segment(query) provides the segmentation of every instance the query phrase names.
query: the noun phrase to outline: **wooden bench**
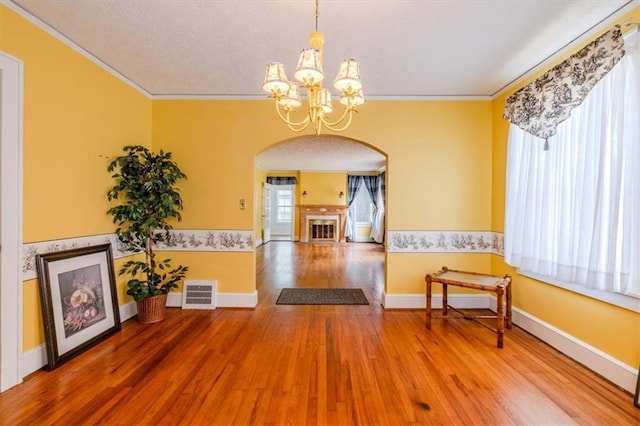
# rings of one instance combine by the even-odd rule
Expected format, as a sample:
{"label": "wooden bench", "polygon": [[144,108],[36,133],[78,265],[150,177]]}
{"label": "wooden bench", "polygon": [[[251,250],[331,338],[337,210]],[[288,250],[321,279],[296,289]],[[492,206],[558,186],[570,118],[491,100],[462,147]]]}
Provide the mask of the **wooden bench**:
{"label": "wooden bench", "polygon": [[[425,275],[426,287],[426,328],[431,330],[432,311],[431,305],[432,299],[432,283],[442,283],[443,309],[443,314],[437,318],[463,318],[473,320],[497,334],[497,347],[502,349],[505,324],[508,329],[512,329],[512,313],[511,276],[507,274],[503,277],[485,274],[448,269],[445,265],[439,272]],[[497,298],[497,310],[496,315],[483,316],[471,315],[448,304],[447,290],[449,285],[491,292],[495,293]],[[491,327],[478,319],[492,319],[496,318],[496,329]],[[447,313],[449,308],[460,315],[452,316]]]}

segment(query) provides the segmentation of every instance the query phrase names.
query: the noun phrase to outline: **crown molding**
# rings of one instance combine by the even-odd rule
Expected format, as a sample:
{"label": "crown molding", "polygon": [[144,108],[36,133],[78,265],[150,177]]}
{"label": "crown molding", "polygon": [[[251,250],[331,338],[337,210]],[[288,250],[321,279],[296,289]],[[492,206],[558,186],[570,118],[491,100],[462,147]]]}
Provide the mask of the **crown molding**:
{"label": "crown molding", "polygon": [[73,41],[49,25],[11,1],[5,0],[0,0],[0,4],[6,7],[19,15],[34,25],[47,33],[70,48],[112,75],[138,92],[151,100],[153,95],[135,82],[118,71],[105,62],[101,60]]}

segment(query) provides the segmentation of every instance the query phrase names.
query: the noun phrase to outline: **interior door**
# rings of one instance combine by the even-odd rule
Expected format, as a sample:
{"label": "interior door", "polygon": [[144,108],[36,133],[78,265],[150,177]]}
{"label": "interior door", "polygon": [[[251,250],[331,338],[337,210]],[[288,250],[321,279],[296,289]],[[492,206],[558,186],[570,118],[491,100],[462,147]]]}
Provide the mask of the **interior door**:
{"label": "interior door", "polygon": [[263,207],[262,216],[263,244],[269,242],[271,239],[271,212],[272,208],[271,203],[271,199],[272,185],[265,182],[263,189]]}

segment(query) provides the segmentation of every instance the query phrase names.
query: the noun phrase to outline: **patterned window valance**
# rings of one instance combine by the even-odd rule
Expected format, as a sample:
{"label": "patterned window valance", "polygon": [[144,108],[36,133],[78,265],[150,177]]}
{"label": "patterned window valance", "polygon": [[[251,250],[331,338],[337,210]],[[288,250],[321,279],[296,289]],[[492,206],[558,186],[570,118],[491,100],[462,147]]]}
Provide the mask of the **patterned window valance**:
{"label": "patterned window valance", "polygon": [[558,124],[569,118],[572,109],[580,105],[585,97],[598,81],[612,69],[624,55],[624,43],[620,26],[616,26],[582,49],[563,62],[557,65],[533,82],[522,88],[507,98],[503,117],[510,122],[531,134],[545,140],[554,135]]}
{"label": "patterned window valance", "polygon": [[293,185],[297,184],[297,180],[296,177],[267,177],[265,181],[269,184],[278,185]]}

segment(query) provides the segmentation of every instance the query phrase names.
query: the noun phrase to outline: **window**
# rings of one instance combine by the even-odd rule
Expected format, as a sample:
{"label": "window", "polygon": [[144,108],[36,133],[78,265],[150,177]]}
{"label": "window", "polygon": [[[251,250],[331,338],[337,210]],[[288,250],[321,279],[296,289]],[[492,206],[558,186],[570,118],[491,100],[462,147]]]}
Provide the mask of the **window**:
{"label": "window", "polygon": [[282,223],[287,223],[292,221],[292,209],[293,205],[292,194],[292,189],[276,189],[277,205],[277,222]]}
{"label": "window", "polygon": [[361,186],[354,202],[355,207],[354,214],[355,220],[357,224],[362,225],[371,225],[373,217],[374,209],[374,205],[369,194],[369,192],[362,183]]}
{"label": "window", "polygon": [[[640,146],[640,126],[637,119],[640,114],[640,55],[636,47],[638,36],[637,32],[632,42],[625,42],[627,54],[591,91],[580,106],[573,110],[569,119],[558,126],[557,135],[550,139],[550,151],[543,151],[541,141],[511,124],[509,135],[505,229],[505,260],[523,272],[549,282],[581,287],[584,294],[600,292],[640,298],[640,209]],[[640,303],[629,303],[636,308]]]}

